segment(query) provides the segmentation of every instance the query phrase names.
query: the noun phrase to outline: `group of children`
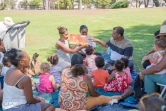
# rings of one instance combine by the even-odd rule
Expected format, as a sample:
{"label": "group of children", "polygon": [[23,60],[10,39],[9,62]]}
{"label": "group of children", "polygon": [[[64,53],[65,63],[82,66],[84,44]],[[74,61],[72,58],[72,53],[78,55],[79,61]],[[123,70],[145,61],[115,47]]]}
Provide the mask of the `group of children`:
{"label": "group of children", "polygon": [[[103,88],[104,90],[105,91],[122,92],[129,87],[132,82],[133,81],[130,73],[130,69],[128,66],[128,61],[126,58],[122,58],[116,61],[114,65],[114,69],[110,75],[108,72],[109,71],[102,69],[105,64],[104,58],[101,56],[97,54],[95,54],[95,49],[91,46],[90,46],[85,49],[86,54],[86,58],[85,59],[84,64],[86,67],[88,72],[87,73],[92,79],[94,87],[99,88]],[[37,87],[38,91],[41,92],[45,92],[49,93],[55,91],[60,87],[61,81],[61,74],[62,68],[56,64],[58,64],[58,55],[56,54],[51,55],[53,56],[48,57],[47,61],[50,62],[51,66],[46,62],[42,63],[40,66],[40,83]],[[155,52],[153,55],[149,55],[144,57],[143,61],[148,60],[151,62],[151,65],[154,65],[160,62],[163,57],[165,50],[166,46],[165,41],[164,39],[157,39],[155,42],[154,48]],[[5,55],[1,55],[1,63],[0,67],[1,75],[5,76],[6,71],[12,66],[8,58],[7,53]],[[162,71],[157,73],[160,74],[165,74],[165,70]],[[3,51],[0,47],[0,52],[2,53]],[[3,43],[1,40],[0,45],[3,45]]]}

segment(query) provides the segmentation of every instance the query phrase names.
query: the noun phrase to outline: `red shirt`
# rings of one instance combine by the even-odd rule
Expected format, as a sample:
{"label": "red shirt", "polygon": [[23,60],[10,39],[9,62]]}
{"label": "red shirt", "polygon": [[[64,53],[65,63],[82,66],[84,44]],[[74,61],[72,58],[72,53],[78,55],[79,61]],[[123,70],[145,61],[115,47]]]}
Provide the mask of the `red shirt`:
{"label": "red shirt", "polygon": [[104,86],[107,82],[107,78],[110,76],[108,72],[102,69],[97,69],[93,71],[92,72],[90,75],[91,78],[94,78],[93,85],[96,87],[104,87]]}

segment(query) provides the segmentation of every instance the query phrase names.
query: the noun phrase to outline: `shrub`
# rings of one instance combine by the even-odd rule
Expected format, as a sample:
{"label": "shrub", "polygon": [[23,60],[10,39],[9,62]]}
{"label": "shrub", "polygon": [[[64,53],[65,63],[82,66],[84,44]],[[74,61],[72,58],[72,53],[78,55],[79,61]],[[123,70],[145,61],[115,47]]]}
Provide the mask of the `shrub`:
{"label": "shrub", "polygon": [[128,6],[128,2],[126,1],[119,1],[114,3],[111,5],[112,10],[113,9],[120,8],[127,8]]}

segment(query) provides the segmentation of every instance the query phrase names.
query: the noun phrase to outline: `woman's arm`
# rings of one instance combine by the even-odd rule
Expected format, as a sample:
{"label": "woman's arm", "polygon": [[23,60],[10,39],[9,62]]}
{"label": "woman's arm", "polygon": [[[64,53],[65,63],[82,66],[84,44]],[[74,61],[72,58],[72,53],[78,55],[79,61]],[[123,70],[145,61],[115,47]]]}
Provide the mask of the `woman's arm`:
{"label": "woman's arm", "polygon": [[62,50],[67,53],[75,53],[82,49],[82,48],[86,48],[88,46],[86,45],[81,45],[81,46],[77,48],[71,49],[67,47],[63,44],[59,42],[57,42],[56,45],[56,47]]}
{"label": "woman's arm", "polygon": [[60,86],[59,84],[56,84],[56,82],[52,74],[49,78],[49,79],[52,83],[52,85],[54,89],[55,92]]}
{"label": "woman's arm", "polygon": [[151,67],[147,69],[141,71],[141,74],[144,74],[142,75],[147,74],[153,74],[157,72],[159,72],[166,68],[166,61],[165,63],[166,59],[166,53],[163,58],[158,64]]}
{"label": "woman's arm", "polygon": [[77,45],[74,45],[69,47],[72,49],[73,49],[77,47]]}
{"label": "woman's arm", "polygon": [[93,84],[90,77],[87,75],[84,76],[84,81],[87,83],[89,92],[91,93],[89,94],[93,97],[97,97],[101,95],[97,92],[95,90],[93,86]]}
{"label": "woman's arm", "polygon": [[42,101],[41,98],[34,98],[32,92],[32,83],[30,77],[26,76],[20,81],[20,84],[22,84],[24,92],[26,99],[29,104],[34,104]]}

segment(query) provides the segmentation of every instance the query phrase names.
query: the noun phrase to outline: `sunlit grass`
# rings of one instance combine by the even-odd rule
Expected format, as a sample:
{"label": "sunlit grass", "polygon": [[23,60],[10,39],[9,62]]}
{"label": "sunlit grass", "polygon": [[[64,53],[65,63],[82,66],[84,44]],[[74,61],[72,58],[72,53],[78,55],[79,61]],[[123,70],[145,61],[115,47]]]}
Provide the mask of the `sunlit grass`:
{"label": "sunlit grass", "polygon": [[[2,21],[5,16],[11,16],[15,22],[19,22],[25,20],[30,20],[30,25],[26,29],[26,48],[22,49],[28,52],[31,57],[34,52],[40,53],[40,60],[45,61],[48,56],[56,52],[55,44],[59,37],[57,27],[62,26],[68,27],[69,33],[79,33],[79,29],[80,25],[84,24],[88,26],[89,30],[89,34],[94,36],[94,37],[102,39],[104,41],[108,41],[111,36],[112,32],[112,28],[116,26],[120,26],[124,27],[125,31],[125,36],[130,39],[134,47],[134,58],[137,68],[141,68],[140,62],[143,56],[152,48],[154,40],[153,37],[153,33],[159,29],[161,24],[166,18],[166,8],[153,8],[149,9],[128,9],[106,10],[100,10],[68,11],[0,11],[0,17]],[[102,52],[107,50],[97,44],[97,51]]]}

